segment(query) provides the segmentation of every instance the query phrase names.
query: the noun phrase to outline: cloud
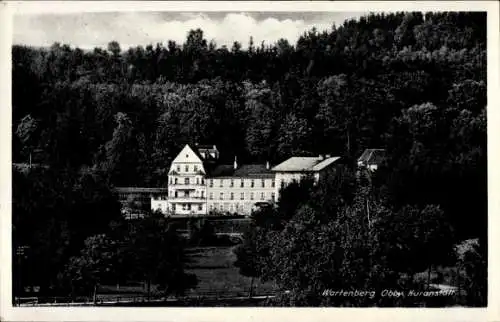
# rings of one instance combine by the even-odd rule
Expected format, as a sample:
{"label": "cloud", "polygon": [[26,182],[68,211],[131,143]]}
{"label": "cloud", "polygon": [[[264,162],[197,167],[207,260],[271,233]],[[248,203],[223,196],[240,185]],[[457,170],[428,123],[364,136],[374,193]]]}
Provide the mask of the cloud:
{"label": "cloud", "polygon": [[14,43],[38,46],[49,46],[56,42],[64,43],[82,48],[105,47],[110,41],[115,40],[119,42],[123,49],[132,46],[162,43],[166,44],[168,40],[173,40],[180,44],[184,42],[189,30],[199,28],[203,30],[206,39],[215,41],[219,47],[223,45],[231,47],[234,41],[238,41],[246,48],[251,35],[256,45],[262,42],[273,43],[280,38],[287,39],[294,44],[300,35],[314,27],[319,30],[330,30],[333,23],[340,25],[345,19],[358,16],[357,14],[336,12],[301,15],[300,13],[269,13],[256,15],[249,13],[230,13],[222,14],[174,12],[116,12],[114,13],[48,14],[26,14],[16,15],[14,19]]}

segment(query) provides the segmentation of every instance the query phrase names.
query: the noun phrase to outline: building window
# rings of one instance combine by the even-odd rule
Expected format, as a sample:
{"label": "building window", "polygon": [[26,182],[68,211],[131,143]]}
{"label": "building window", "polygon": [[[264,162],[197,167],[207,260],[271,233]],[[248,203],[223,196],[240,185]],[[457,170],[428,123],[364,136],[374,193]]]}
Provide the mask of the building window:
{"label": "building window", "polygon": [[204,198],[204,191],[201,191],[201,198]]}
{"label": "building window", "polygon": [[179,172],[181,172],[181,168],[180,165],[177,165],[177,172],[181,173]]}
{"label": "building window", "polygon": [[198,206],[198,210],[201,211],[202,211],[202,204],[199,204]]}
{"label": "building window", "polygon": [[190,182],[188,181],[190,181],[189,178],[185,178],[184,182],[185,180],[185,185],[189,185]]}
{"label": "building window", "polygon": [[213,179],[210,179],[210,181],[209,186],[212,187],[213,187]]}
{"label": "building window", "polygon": [[230,194],[230,200],[234,200],[234,194],[232,191]]}
{"label": "building window", "polygon": [[175,211],[176,209],[176,204],[172,204],[172,210]]}
{"label": "building window", "polygon": [[187,204],[187,210],[191,210],[191,204]]}
{"label": "building window", "polygon": [[252,179],[251,182],[251,186],[253,189],[254,185],[254,179]]}
{"label": "building window", "polygon": [[176,190],[174,194],[175,198],[179,197],[178,196],[178,192]]}
{"label": "building window", "polygon": [[232,178],[230,182],[230,187],[234,187],[234,181]]}
{"label": "building window", "polygon": [[265,181],[263,178],[261,181],[261,186],[264,187],[265,187]]}
{"label": "building window", "polygon": [[199,178],[196,178],[196,184],[199,185]]}
{"label": "building window", "polygon": [[224,211],[224,207],[222,203],[220,206],[220,209],[222,213]]}
{"label": "building window", "polygon": [[213,211],[213,206],[211,203],[209,207],[210,211]]}
{"label": "building window", "polygon": [[209,197],[210,200],[213,200],[213,194],[214,193],[210,192]]}
{"label": "building window", "polygon": [[189,172],[189,167],[187,164],[185,167],[185,172]]}
{"label": "building window", "polygon": [[275,186],[275,180],[273,179],[271,184],[274,189]]}
{"label": "building window", "polygon": [[223,187],[223,181],[225,180],[221,179],[220,180],[220,187]]}
{"label": "building window", "polygon": [[205,183],[204,178],[201,179],[201,184],[204,185]]}
{"label": "building window", "polygon": [[250,200],[253,200],[254,196],[254,194],[252,191],[250,194]]}
{"label": "building window", "polygon": [[194,165],[194,170],[192,171],[197,172],[198,170],[198,169],[197,165]]}
{"label": "building window", "polygon": [[264,192],[261,193],[261,198],[259,199],[264,200]]}
{"label": "building window", "polygon": [[175,185],[176,184],[178,183],[178,179],[176,177],[174,180]]}
{"label": "building window", "polygon": [[242,178],[241,181],[240,186],[243,187],[244,187],[244,181]]}
{"label": "building window", "polygon": [[273,193],[275,192],[271,193],[271,197],[272,201],[275,201],[275,193]]}
{"label": "building window", "polygon": [[223,197],[224,194],[222,193],[224,192],[220,192],[220,200],[223,200],[224,195]]}
{"label": "building window", "polygon": [[244,194],[243,191],[240,195],[240,200],[244,200]]}

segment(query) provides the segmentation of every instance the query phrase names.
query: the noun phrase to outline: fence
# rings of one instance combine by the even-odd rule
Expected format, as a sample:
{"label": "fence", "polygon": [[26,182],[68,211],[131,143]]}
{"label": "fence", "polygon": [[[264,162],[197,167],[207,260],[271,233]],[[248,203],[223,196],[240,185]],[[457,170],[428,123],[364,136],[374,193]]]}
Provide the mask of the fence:
{"label": "fence", "polygon": [[150,296],[146,295],[98,295],[95,302],[92,297],[47,297],[15,298],[15,306],[78,306],[111,305],[116,305],[125,304],[130,305],[136,304],[159,303],[182,304],[187,302],[208,300],[214,302],[214,301],[235,300],[244,300],[246,299],[261,300],[276,296],[273,292],[263,292],[250,296],[242,292],[212,291],[205,291],[203,292],[195,292],[192,294],[176,297],[172,296],[162,296],[154,295]]}

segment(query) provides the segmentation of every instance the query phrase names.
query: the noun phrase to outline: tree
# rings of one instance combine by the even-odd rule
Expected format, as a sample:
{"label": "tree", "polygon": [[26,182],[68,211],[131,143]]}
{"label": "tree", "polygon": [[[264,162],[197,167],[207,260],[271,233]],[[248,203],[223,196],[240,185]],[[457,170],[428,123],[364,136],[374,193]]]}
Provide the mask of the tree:
{"label": "tree", "polygon": [[186,261],[183,242],[178,235],[173,227],[162,214],[155,212],[147,215],[142,219],[137,220],[126,236],[123,243],[130,271],[130,277],[146,281],[148,298],[151,295],[152,285],[156,284],[159,291],[165,295],[170,294],[181,295],[186,290],[195,286],[197,282],[196,276],[189,274],[184,271]]}
{"label": "tree", "polygon": [[80,292],[86,293],[92,290],[94,303],[97,299],[97,289],[100,284],[108,282],[116,282],[115,278],[118,269],[117,264],[117,242],[108,238],[106,235],[102,234],[89,237],[85,240],[85,244],[79,256],[72,257],[68,263],[66,273],[71,285],[72,294]]}
{"label": "tree", "polygon": [[190,234],[189,239],[189,243],[194,246],[209,246],[216,245],[217,241],[217,237],[215,233],[215,230],[212,224],[207,220],[201,219],[192,218],[188,223],[188,227]]}
{"label": "tree", "polygon": [[275,119],[270,100],[271,91],[266,84],[257,85],[251,84],[247,84],[246,94],[245,109],[248,116],[246,119],[246,123],[250,125],[247,128],[246,137],[247,149],[252,157],[259,160],[267,160],[271,154],[272,156],[274,132],[275,123]]}
{"label": "tree", "polygon": [[[331,143],[345,146],[345,151],[350,152],[352,134],[350,130],[353,119],[353,112],[352,108],[346,100],[347,92],[347,79],[346,75],[342,74],[329,77],[318,84],[318,92],[323,101],[316,116],[318,124],[324,131],[323,136],[323,140],[335,140]],[[342,138],[342,141],[338,142],[338,138]]]}
{"label": "tree", "polygon": [[[361,290],[375,290],[380,292],[384,287],[398,289],[397,281],[398,277],[396,273],[389,270],[381,257],[374,257],[377,246],[377,236],[370,231],[366,218],[363,214],[365,207],[361,204],[343,208],[335,219],[325,224],[319,224],[317,212],[309,206],[303,206],[299,209],[294,217],[278,235],[273,238],[270,247],[271,260],[272,265],[266,268],[266,275],[272,277],[281,289],[288,291],[288,296],[277,301],[286,301],[287,305],[301,306],[334,305],[363,306],[383,303],[384,299],[365,297],[354,298],[326,297],[321,294],[326,289]],[[385,210],[373,207],[371,216],[375,219]]]}
{"label": "tree", "polygon": [[116,57],[120,54],[121,50],[119,43],[116,41],[112,41],[108,43],[107,50],[111,53]]}
{"label": "tree", "polygon": [[239,268],[239,273],[244,276],[251,277],[251,283],[249,293],[249,297],[252,297],[253,293],[253,289],[254,279],[261,276],[262,267],[261,248],[262,246],[259,238],[264,237],[258,227],[252,227],[244,234],[243,238],[244,242],[236,247],[234,252],[237,258],[234,264],[234,266]]}
{"label": "tree", "polygon": [[312,134],[312,129],[307,120],[303,118],[298,117],[293,114],[288,114],[285,118],[284,122],[281,124],[278,136],[278,143],[277,152],[279,156],[286,157],[292,155],[299,155],[306,156],[312,154],[308,151],[308,147]]}
{"label": "tree", "polygon": [[407,273],[412,278],[415,273],[428,269],[428,278],[427,285],[430,281],[430,275],[433,267],[442,264],[452,264],[453,242],[453,232],[440,207],[433,205],[428,205],[420,209],[416,207],[406,206],[394,213],[380,219],[378,223],[380,229],[384,229],[384,234],[380,236],[381,242],[387,248],[390,242],[391,247],[386,249],[389,265],[396,271]]}
{"label": "tree", "polygon": [[237,258],[233,265],[239,268],[239,273],[244,276],[251,277],[251,283],[248,297],[252,297],[253,289],[254,279],[262,277],[264,271],[269,263],[269,244],[267,238],[268,229],[276,229],[281,223],[278,219],[276,211],[270,207],[258,209],[252,213],[252,222],[243,234],[243,243],[237,246],[234,252]]}
{"label": "tree", "polygon": [[306,177],[299,181],[293,181],[281,188],[279,195],[280,197],[278,201],[278,212],[280,220],[284,223],[294,216],[295,212],[299,209],[301,205],[305,204],[310,198],[314,181],[313,178]]}
{"label": "tree", "polygon": [[62,294],[66,291],[58,276],[64,273],[65,267],[70,257],[78,255],[88,237],[106,233],[110,221],[119,219],[121,215],[119,203],[110,188],[102,177],[92,172],[84,171],[80,174],[76,174],[71,170],[67,170],[38,167],[24,173],[14,170],[13,191],[13,235],[16,245],[30,247],[29,258],[25,262],[27,266],[22,278],[33,286],[40,286],[40,292],[41,296]]}
{"label": "tree", "polygon": [[132,121],[125,113],[120,112],[115,115],[116,126],[114,130],[112,139],[106,143],[105,147],[106,151],[106,156],[105,171],[111,175],[115,184],[122,185],[131,181],[137,174],[137,164],[139,156],[137,152],[140,151],[135,130]]}
{"label": "tree", "polygon": [[483,243],[478,242],[478,240],[467,240],[469,241],[460,244],[457,248],[458,258],[458,269],[465,271],[464,289],[466,293],[466,304],[472,306],[486,306],[487,300],[487,261],[486,259],[487,249]]}
{"label": "tree", "polygon": [[21,152],[25,155],[29,155],[29,161],[31,164],[33,155],[34,149],[37,145],[36,136],[39,126],[37,120],[32,117],[29,113],[28,115],[23,118],[20,122],[16,130],[16,134],[19,139],[21,144],[22,144],[22,148]]}

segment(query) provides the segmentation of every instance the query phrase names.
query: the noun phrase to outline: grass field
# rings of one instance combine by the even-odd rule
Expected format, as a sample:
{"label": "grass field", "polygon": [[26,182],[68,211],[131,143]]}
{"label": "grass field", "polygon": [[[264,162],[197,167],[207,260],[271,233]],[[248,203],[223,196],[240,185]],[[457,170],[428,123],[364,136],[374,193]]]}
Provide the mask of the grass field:
{"label": "grass field", "polygon": [[[187,294],[193,295],[216,292],[222,295],[241,296],[245,296],[249,295],[251,283],[251,278],[240,275],[238,268],[234,267],[236,257],[233,252],[234,247],[209,247],[205,248],[198,248],[189,250],[189,257],[192,261],[189,265],[188,272],[195,273],[198,279],[198,287]],[[253,295],[268,294],[274,291],[274,285],[271,283],[263,283],[254,278],[253,289]]]}
{"label": "grass field", "polygon": [[[189,296],[207,296],[230,297],[248,296],[250,291],[251,282],[251,278],[240,275],[238,268],[234,267],[236,257],[233,252],[234,246],[226,247],[206,247],[192,248],[187,250],[189,261],[187,272],[196,274],[198,280],[198,284],[196,288],[185,292]],[[115,285],[104,285],[100,287],[98,297],[103,299],[112,298],[118,296],[124,297],[133,296],[141,296],[147,294],[144,287],[140,282],[133,285],[120,285],[119,288]],[[267,295],[274,292],[274,285],[271,283],[263,283],[258,279],[254,279],[253,286],[253,295]],[[156,287],[152,285],[152,295],[155,295]]]}

